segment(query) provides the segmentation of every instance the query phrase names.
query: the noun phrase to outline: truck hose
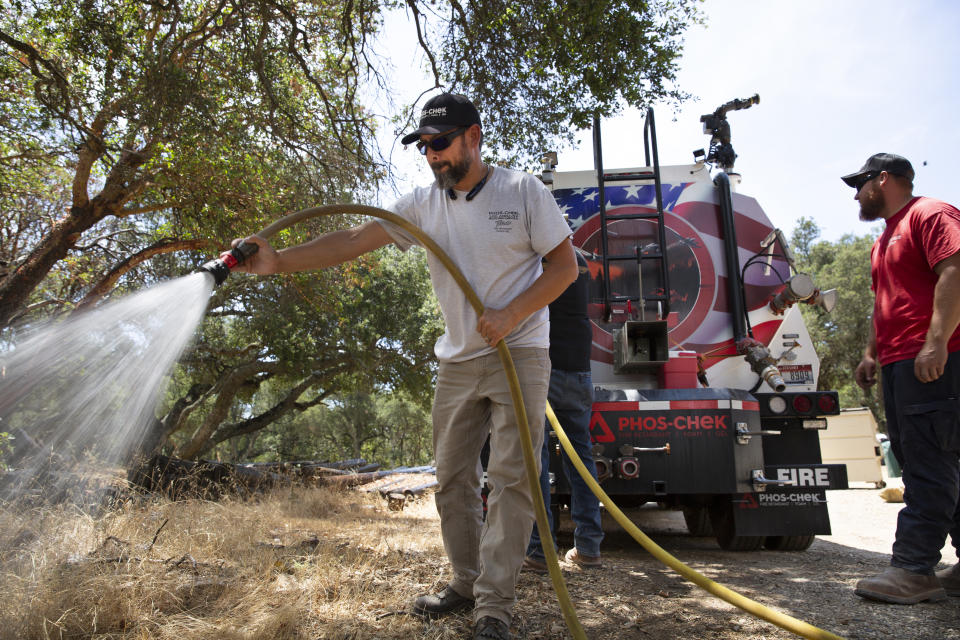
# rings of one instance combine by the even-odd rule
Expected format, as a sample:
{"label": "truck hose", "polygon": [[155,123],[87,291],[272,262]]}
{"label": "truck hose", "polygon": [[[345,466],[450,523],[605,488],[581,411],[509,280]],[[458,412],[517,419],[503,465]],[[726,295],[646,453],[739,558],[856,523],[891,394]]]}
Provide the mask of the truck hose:
{"label": "truck hose", "polygon": [[[844,640],[841,637],[771,609],[711,580],[681,562],[656,544],[628,519],[607,495],[581,462],[548,403],[546,407],[547,416],[570,460],[593,492],[622,527],[626,530],[653,556],[688,580],[744,611],[803,637],[814,640]],[[350,214],[371,216],[385,220],[405,230],[416,238],[440,260],[460,287],[478,316],[482,315],[484,306],[458,267],[443,250],[419,228],[396,214],[376,207],[356,204],[337,204],[304,209],[281,218],[259,232],[258,236],[268,239],[278,232],[306,219],[335,214]],[[506,341],[502,340],[496,346],[507,377],[518,425],[527,479],[531,490],[538,529],[543,533],[550,530],[536,466],[528,422],[519,381]],[[586,635],[578,620],[560,570],[555,548],[552,544],[544,544],[543,549],[550,576],[564,618],[571,633],[576,640],[586,640]]]}
{"label": "truck hose", "polygon": [[816,640],[843,640],[841,637],[765,606],[713,581],[683,563],[658,545],[638,528],[613,502],[586,468],[558,421],[548,402],[546,410],[547,417],[569,459],[592,491],[618,523],[645,549],[658,560],[703,589],[750,614],[765,620],[805,638]]}
{"label": "truck hose", "polygon": [[[405,230],[416,238],[441,261],[460,287],[478,316],[483,314],[484,306],[458,267],[436,243],[420,229],[401,217],[388,211],[376,207],[354,204],[342,204],[317,207],[303,210],[285,216],[260,231],[257,235],[267,239],[279,231],[306,219],[333,214],[354,214],[371,216],[385,220]],[[545,532],[550,530],[540,485],[526,413],[519,381],[510,352],[503,339],[496,346],[507,377],[519,430],[522,450],[527,479],[533,498],[536,520],[539,531]],[[586,640],[586,635],[576,615],[560,570],[555,548],[549,544],[544,544],[543,549],[550,576],[566,623],[575,640]]]}

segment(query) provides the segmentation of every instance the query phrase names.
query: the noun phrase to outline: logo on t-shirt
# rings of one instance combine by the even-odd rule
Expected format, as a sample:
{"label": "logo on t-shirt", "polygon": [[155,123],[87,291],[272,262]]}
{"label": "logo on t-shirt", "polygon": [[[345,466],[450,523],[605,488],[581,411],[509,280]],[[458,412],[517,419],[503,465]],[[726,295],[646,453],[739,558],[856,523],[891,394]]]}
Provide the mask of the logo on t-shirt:
{"label": "logo on t-shirt", "polygon": [[497,232],[512,232],[513,224],[519,217],[519,211],[490,211],[488,214],[488,219],[494,222],[494,230]]}
{"label": "logo on t-shirt", "polygon": [[902,234],[899,234],[892,236],[888,242],[888,247],[892,246],[893,245],[902,238]]}

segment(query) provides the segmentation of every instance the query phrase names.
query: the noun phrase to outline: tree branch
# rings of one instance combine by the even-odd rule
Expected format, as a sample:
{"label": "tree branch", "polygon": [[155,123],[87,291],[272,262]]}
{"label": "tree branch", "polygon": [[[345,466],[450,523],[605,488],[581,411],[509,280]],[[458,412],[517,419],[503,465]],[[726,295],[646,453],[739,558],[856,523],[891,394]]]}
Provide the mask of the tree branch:
{"label": "tree branch", "polygon": [[292,411],[302,412],[321,403],[337,390],[329,387],[308,402],[297,402],[297,398],[312,386],[325,384],[341,373],[349,369],[349,358],[343,357],[327,362],[326,367],[322,372],[316,371],[295,386],[274,406],[257,416],[241,422],[224,425],[210,438],[208,442],[197,455],[205,453],[218,444],[231,438],[259,431],[288,413]]}
{"label": "tree branch", "polygon": [[190,460],[201,453],[205,444],[226,416],[236,394],[241,387],[251,376],[265,372],[274,372],[281,368],[280,363],[255,361],[229,370],[218,380],[206,397],[215,395],[214,404],[209,413],[188,442],[178,448],[177,455]]}
{"label": "tree branch", "polygon": [[84,297],[77,305],[74,313],[87,309],[102,299],[116,284],[121,277],[140,264],[158,255],[171,253],[177,251],[194,250],[206,247],[216,246],[215,242],[207,239],[189,240],[179,240],[163,239],[130,256],[111,269]]}
{"label": "tree branch", "polygon": [[441,76],[433,53],[428,45],[425,41],[420,22],[421,14],[417,5],[417,0],[406,0],[407,5],[411,10],[414,16],[418,40],[421,48],[429,59],[435,83],[435,87],[441,86]]}

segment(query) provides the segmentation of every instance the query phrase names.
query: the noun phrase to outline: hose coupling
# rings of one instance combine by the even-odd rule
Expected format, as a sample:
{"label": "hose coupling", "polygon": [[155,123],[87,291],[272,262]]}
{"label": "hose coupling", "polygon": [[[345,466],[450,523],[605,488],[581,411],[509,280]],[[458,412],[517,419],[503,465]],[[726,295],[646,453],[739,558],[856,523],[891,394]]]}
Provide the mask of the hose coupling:
{"label": "hose coupling", "polygon": [[742,354],[752,370],[760,376],[762,380],[777,392],[783,392],[786,386],[775,360],[765,345],[752,338],[745,338],[736,344],[738,353]]}

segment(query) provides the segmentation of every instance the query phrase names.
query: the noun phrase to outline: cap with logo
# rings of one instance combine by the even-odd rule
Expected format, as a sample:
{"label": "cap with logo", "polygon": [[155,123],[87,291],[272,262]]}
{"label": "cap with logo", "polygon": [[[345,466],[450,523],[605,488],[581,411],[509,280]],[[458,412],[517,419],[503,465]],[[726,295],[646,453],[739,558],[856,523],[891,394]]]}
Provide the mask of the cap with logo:
{"label": "cap with logo", "polygon": [[444,133],[454,128],[481,124],[479,113],[471,101],[463,95],[447,93],[443,93],[431,98],[424,106],[421,111],[419,126],[416,130],[404,136],[400,142],[405,145],[409,144],[419,139],[421,135],[432,135]]}
{"label": "cap with logo", "polygon": [[861,169],[854,173],[846,175],[841,178],[848,186],[856,188],[861,178],[870,172],[877,173],[885,171],[891,174],[910,178],[912,180],[914,176],[914,171],[910,162],[905,158],[898,155],[887,153],[878,153],[869,157]]}

